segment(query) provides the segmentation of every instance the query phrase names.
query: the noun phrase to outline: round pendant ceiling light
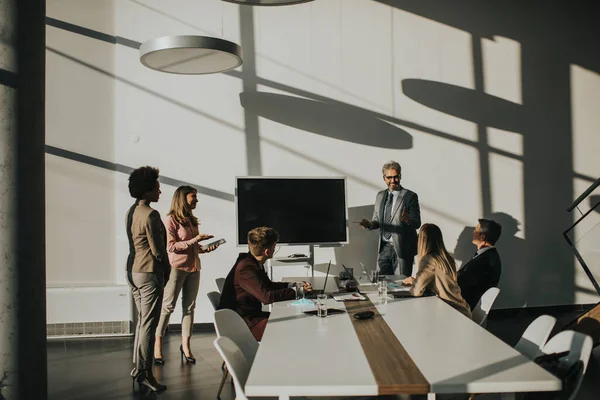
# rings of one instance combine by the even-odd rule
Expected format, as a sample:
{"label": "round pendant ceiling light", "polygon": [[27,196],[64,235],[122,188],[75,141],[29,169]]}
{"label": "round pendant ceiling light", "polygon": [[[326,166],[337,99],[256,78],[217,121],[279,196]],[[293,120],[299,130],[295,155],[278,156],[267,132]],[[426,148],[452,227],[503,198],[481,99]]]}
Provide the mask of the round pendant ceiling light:
{"label": "round pendant ceiling light", "polygon": [[231,3],[242,5],[263,6],[279,6],[299,4],[314,1],[312,0],[222,0]]}
{"label": "round pendant ceiling light", "polygon": [[185,35],[181,36],[165,36],[152,39],[142,44],[140,48],[140,62],[147,67],[162,72],[177,74],[207,74],[223,72],[239,67],[243,63],[242,56],[242,48],[235,43],[222,39],[203,36]]}

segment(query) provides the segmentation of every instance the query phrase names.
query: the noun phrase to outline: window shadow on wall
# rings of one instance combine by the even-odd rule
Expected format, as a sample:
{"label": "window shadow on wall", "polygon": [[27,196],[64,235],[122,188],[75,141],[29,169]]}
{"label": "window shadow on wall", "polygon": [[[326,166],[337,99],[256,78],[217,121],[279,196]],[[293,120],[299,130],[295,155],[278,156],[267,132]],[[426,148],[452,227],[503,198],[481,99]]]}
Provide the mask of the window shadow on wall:
{"label": "window shadow on wall", "polygon": [[[590,208],[592,208],[597,205],[600,201],[600,195],[593,195],[589,197],[588,204]],[[593,212],[600,213],[600,207],[596,207]]]}
{"label": "window shadow on wall", "polygon": [[[596,49],[599,28],[588,5],[565,2],[543,3],[518,1],[458,2],[450,0],[442,3],[426,0],[416,2],[405,0],[380,0],[379,2],[470,33],[474,44],[481,43],[482,38],[506,37],[519,42],[521,46],[522,105],[516,105],[486,94],[482,84],[484,73],[480,49],[473,54],[476,83],[474,90],[451,86],[440,82],[405,80],[403,86],[406,95],[434,109],[477,123],[479,139],[477,146],[481,156],[481,193],[472,193],[480,197],[485,216],[493,210],[488,154],[495,151],[487,146],[486,129],[490,126],[520,132],[523,142],[523,157],[514,157],[523,163],[524,222],[527,251],[522,254],[526,268],[521,273],[533,279],[536,286],[542,288],[528,304],[564,304],[573,302],[575,289],[573,258],[560,233],[572,223],[572,217],[563,210],[573,199],[573,171],[570,68],[575,64],[592,71],[600,72],[600,54]],[[243,94],[256,95],[256,84],[262,83],[255,70],[253,56],[253,36],[247,35],[254,27],[250,7],[240,7],[244,14],[240,15],[244,50],[248,50],[242,76],[244,83]],[[262,162],[260,152],[257,114],[247,109],[245,124],[249,165],[247,172],[260,175]],[[299,128],[330,137],[317,123],[313,122],[313,131],[303,126]],[[288,116],[280,123],[302,124],[297,115]],[[369,144],[369,139],[357,138],[352,142],[377,146],[381,138]],[[387,117],[372,112],[370,116],[380,122]],[[440,135],[428,127],[418,127],[425,132]],[[127,45],[135,49],[138,44],[128,40]],[[330,104],[325,100],[315,104],[326,107]],[[358,109],[348,105],[348,115]],[[366,138],[371,132],[361,132]],[[116,38],[114,42],[124,44]],[[268,82],[274,88],[276,83]],[[410,126],[407,120],[403,126]]]}
{"label": "window shadow on wall", "polygon": [[[518,132],[522,135],[522,149],[524,221],[526,244],[512,244],[524,249],[516,262],[523,267],[517,275],[519,282],[529,282],[531,290],[525,294],[525,299],[516,298],[514,306],[525,304],[530,305],[571,304],[575,299],[574,263],[572,255],[561,234],[572,222],[572,216],[564,210],[573,200],[573,166],[571,98],[571,65],[576,64],[593,71],[600,72],[600,54],[594,41],[600,30],[595,20],[591,4],[576,4],[564,1],[549,3],[512,1],[466,2],[449,1],[441,3],[433,1],[379,0],[379,2],[472,34],[474,89],[459,88],[440,83],[407,81],[403,84],[406,95],[423,104],[440,111],[478,124],[478,146],[480,157],[482,209],[487,216],[493,209],[490,180],[489,154],[493,151],[488,147],[486,129],[491,126]],[[483,60],[481,45],[483,39],[493,40],[496,36],[509,38],[520,43],[522,105],[514,105],[485,94]]]}
{"label": "window shadow on wall", "polygon": [[240,94],[240,101],[243,108],[258,116],[292,127],[324,136],[359,144],[392,149],[407,149],[412,148],[412,136],[407,132],[375,117],[365,110],[344,104],[334,104],[297,97],[265,92],[249,92]]}
{"label": "window shadow on wall", "polygon": [[419,79],[404,79],[402,83],[402,90],[405,95],[412,99],[433,109],[489,127],[515,132],[522,132],[524,125],[524,111],[521,105],[481,92],[467,88],[435,81]]}

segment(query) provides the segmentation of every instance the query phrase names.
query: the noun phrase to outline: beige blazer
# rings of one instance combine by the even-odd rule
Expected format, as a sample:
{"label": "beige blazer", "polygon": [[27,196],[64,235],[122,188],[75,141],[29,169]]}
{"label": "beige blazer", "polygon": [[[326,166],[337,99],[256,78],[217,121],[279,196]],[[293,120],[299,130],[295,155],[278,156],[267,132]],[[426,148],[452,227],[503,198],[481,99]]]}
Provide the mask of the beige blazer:
{"label": "beige blazer", "polygon": [[457,273],[451,266],[450,269],[453,273],[449,274],[445,269],[441,262],[428,255],[422,258],[419,262],[418,271],[410,291],[413,296],[421,296],[428,289],[433,292],[441,299],[469,318],[472,317],[469,305],[462,296],[460,287],[457,282]]}
{"label": "beige blazer", "polygon": [[170,271],[170,267],[166,245],[166,232],[158,211],[151,208],[147,202],[139,200],[133,212],[131,229],[134,251],[132,268],[132,272],[139,273],[160,273],[167,277]]}

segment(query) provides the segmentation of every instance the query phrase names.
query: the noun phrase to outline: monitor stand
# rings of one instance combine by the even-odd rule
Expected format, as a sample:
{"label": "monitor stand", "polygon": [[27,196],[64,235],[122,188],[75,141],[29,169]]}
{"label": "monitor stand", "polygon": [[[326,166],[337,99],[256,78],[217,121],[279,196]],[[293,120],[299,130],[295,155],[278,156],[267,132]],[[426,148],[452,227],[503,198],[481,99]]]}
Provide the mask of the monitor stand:
{"label": "monitor stand", "polygon": [[314,278],[314,258],[315,260],[314,251],[314,245],[309,245],[309,260],[308,260],[311,270],[311,277]]}
{"label": "monitor stand", "polygon": [[308,257],[296,258],[282,257],[284,258],[271,259],[267,260],[267,267],[269,271],[270,279],[273,280],[273,266],[272,262],[275,261],[287,264],[305,263],[304,264],[308,263],[311,269],[311,277],[314,278],[314,264],[315,255],[314,251],[315,245],[309,245],[309,250]]}

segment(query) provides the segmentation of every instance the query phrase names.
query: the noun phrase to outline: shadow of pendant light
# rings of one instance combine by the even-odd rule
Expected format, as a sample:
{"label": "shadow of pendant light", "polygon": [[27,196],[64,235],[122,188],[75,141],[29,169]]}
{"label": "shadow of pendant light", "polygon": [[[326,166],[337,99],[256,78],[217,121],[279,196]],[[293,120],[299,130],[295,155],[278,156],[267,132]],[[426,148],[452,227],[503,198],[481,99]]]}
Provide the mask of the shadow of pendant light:
{"label": "shadow of pendant light", "polygon": [[162,72],[177,74],[209,74],[227,71],[239,67],[242,63],[242,48],[235,43],[226,40],[213,37],[186,35],[182,36],[165,36],[152,39],[142,44],[140,48],[140,62],[147,67]]}
{"label": "shadow of pendant light", "polygon": [[261,6],[277,6],[292,5],[310,2],[314,0],[221,0],[223,1],[240,5]]}

